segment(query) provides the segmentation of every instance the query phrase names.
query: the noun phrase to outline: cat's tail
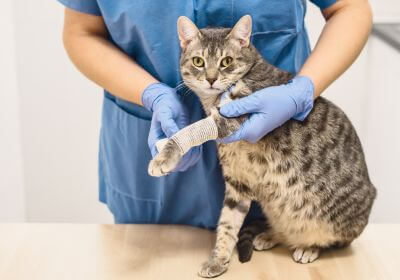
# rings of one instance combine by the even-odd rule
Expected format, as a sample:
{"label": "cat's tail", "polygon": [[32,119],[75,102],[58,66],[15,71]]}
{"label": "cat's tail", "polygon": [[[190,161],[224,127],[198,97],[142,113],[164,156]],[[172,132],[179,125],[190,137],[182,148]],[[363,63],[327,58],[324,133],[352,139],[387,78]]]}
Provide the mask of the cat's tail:
{"label": "cat's tail", "polygon": [[253,242],[256,236],[261,233],[267,230],[268,226],[265,220],[255,220],[244,226],[239,232],[238,237],[237,248],[240,262],[243,263],[250,261],[253,251]]}

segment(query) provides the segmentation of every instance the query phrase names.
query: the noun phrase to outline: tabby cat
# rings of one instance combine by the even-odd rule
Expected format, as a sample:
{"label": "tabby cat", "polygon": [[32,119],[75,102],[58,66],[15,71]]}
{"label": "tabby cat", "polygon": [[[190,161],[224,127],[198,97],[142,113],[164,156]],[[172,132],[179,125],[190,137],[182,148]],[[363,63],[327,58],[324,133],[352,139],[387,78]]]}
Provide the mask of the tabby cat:
{"label": "tabby cat", "polygon": [[[229,144],[218,143],[218,152],[226,184],[225,198],[217,230],[216,244],[209,260],[202,265],[198,275],[205,277],[216,277],[227,270],[234,247],[238,243],[240,261],[250,260],[252,250],[266,250],[283,243],[293,251],[293,259],[300,263],[309,263],[317,259],[322,249],[346,246],[359,236],[367,224],[371,208],[376,195],[376,190],[370,180],[361,144],[354,128],[342,110],[324,98],[320,97],[315,100],[313,109],[304,122],[291,120],[271,132],[255,144],[240,141]],[[243,16],[232,29],[222,28],[207,28],[199,30],[188,18],[180,17],[178,21],[178,31],[182,49],[180,63],[183,80],[188,87],[198,95],[206,113],[214,118],[218,128],[218,138],[223,138],[237,129],[247,117],[225,118],[217,112],[221,94],[235,84],[229,98],[236,99],[266,87],[284,84],[290,81],[292,75],[267,63],[250,42],[251,28],[251,16]],[[170,140],[150,164],[153,169],[173,170],[182,155],[174,141]],[[266,223],[256,222],[239,232],[253,200],[259,203],[267,219]],[[211,84],[209,76],[214,77]]]}

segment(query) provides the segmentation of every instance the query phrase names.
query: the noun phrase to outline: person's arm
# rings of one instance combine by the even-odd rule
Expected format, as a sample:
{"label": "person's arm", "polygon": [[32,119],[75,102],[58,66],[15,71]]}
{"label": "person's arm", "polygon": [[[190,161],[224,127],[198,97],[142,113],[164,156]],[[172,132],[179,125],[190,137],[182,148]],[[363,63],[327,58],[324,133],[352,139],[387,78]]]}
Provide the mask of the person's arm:
{"label": "person's arm", "polygon": [[[103,88],[120,98],[143,106],[153,113],[148,140],[148,145],[153,156],[157,155],[156,142],[166,137],[170,137],[179,130],[189,124],[188,114],[174,89],[164,84],[160,83],[151,75],[115,46],[108,39],[109,35],[102,17],[78,12],[66,7],[63,37],[64,44],[71,60],[84,75]],[[175,171],[184,171],[195,164],[200,159],[202,152],[202,146],[190,149],[180,161]]]}
{"label": "person's arm", "polygon": [[312,110],[313,100],[317,97],[352,64],[359,54],[366,42],[371,29],[372,21],[371,9],[367,0],[340,0],[326,8],[322,12],[327,22],[313,51],[295,78],[289,83],[281,86],[265,88],[250,95],[226,104],[220,109],[220,113],[226,117],[235,117],[245,114],[252,113],[247,121],[236,132],[221,141],[227,143],[243,140],[255,143],[268,133],[292,118],[302,122]]}
{"label": "person's arm", "polygon": [[340,0],[322,11],[327,22],[313,51],[299,72],[298,76],[307,76],[313,81],[315,89],[313,97],[317,97],[352,64],[360,53],[368,38],[372,25],[372,14],[370,6],[367,0]]}
{"label": "person's arm", "polygon": [[121,51],[108,40],[108,32],[102,17],[78,12],[66,7],[63,35],[64,46],[70,58],[75,65],[84,75],[97,84],[122,99],[142,105],[141,94],[149,85],[158,81],[137,64],[128,56]]}

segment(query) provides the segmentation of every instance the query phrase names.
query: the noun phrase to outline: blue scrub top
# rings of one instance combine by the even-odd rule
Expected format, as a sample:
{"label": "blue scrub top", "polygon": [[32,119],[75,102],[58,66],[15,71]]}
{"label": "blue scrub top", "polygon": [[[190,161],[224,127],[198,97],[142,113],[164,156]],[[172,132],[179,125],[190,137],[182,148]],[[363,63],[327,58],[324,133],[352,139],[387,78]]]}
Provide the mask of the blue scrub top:
{"label": "blue scrub top", "polygon": [[[172,87],[176,87],[181,80],[179,65],[180,50],[176,27],[177,18],[182,15],[189,17],[200,28],[211,26],[232,27],[243,15],[250,14],[253,19],[252,42],[268,62],[295,74],[303,64],[310,52],[309,40],[304,24],[306,9],[305,0],[255,0],[249,1],[202,0],[58,0],[67,7],[85,13],[102,16],[109,32],[111,41],[156,78]],[[174,173],[161,178],[150,177],[146,172],[151,156],[147,141],[151,117],[151,112],[142,107],[115,97],[112,93],[105,91],[103,106],[99,156],[99,199],[108,205],[117,223],[149,223],[184,224],[213,229],[216,226],[222,205],[224,193],[224,182],[218,160],[215,142],[208,142],[204,144],[201,160],[186,172]],[[182,93],[182,100],[191,112],[192,122],[205,117],[197,96]],[[336,2],[336,0],[313,0],[323,10]],[[260,210],[254,204],[247,219],[253,219],[261,216]]]}

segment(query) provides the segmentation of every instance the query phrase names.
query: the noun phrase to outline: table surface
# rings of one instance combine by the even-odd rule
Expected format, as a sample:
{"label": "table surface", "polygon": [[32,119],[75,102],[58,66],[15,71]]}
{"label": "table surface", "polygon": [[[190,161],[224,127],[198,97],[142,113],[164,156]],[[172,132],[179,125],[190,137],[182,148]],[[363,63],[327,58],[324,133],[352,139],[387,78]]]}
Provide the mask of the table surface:
{"label": "table surface", "polygon": [[[5,280],[46,280],[63,279],[84,280],[163,279],[202,279],[196,275],[199,266],[208,256],[215,240],[214,232],[183,226],[136,225],[57,224],[27,224],[0,224],[0,279]],[[255,252],[251,261],[244,264],[239,263],[235,252],[229,270],[217,279],[250,279],[303,280],[333,279],[337,280],[400,279],[400,225],[390,224],[373,224],[368,226],[363,234],[346,249],[327,251],[313,264],[298,264],[292,261],[290,251],[284,247],[277,247],[269,251]]]}

